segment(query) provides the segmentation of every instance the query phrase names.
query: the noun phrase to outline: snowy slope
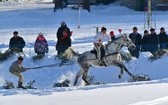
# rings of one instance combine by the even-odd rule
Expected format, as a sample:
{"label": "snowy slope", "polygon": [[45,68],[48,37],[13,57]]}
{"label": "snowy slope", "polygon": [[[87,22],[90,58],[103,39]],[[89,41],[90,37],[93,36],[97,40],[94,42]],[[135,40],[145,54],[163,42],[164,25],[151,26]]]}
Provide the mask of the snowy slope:
{"label": "snowy slope", "polygon": [[[104,68],[91,68],[90,72],[89,74],[95,77],[95,81],[105,83],[105,85],[91,86],[84,87],[82,80],[78,87],[72,86],[75,76],[79,69],[77,63],[70,65],[58,67],[51,67],[32,70],[23,73],[25,80],[25,84],[31,80],[36,80],[36,84],[37,90],[28,90],[14,89],[8,90],[0,89],[0,105],[21,105],[25,104],[38,105],[36,104],[45,105],[83,105],[103,105],[101,104],[113,105],[168,105],[168,92],[167,94],[168,82],[168,73],[167,69],[168,67],[167,62],[168,57],[166,56],[158,60],[152,62],[148,60],[150,53],[141,53],[140,59],[135,59],[125,64],[129,71],[135,75],[138,74],[146,74],[153,80],[148,82],[137,82],[127,83],[130,79],[125,73],[122,79],[118,79],[119,69],[113,66]],[[60,21],[64,20],[73,32],[72,40],[73,39],[72,46],[74,50],[81,53],[93,49],[93,38],[96,33],[95,27],[100,27],[104,26],[108,28],[108,33],[112,30],[114,30],[115,34],[118,34],[118,28],[123,28],[122,32],[129,34],[131,31],[133,26],[137,26],[140,33],[143,33],[144,16],[144,12],[137,12],[114,4],[106,6],[91,6],[91,14],[84,10],[80,10],[80,23],[81,29],[76,28],[79,24],[79,11],[68,8],[54,12],[53,11],[53,4],[29,4],[25,5],[21,4],[0,4],[0,29],[0,49],[3,51],[8,50],[9,40],[12,36],[13,31],[17,30],[25,40],[27,44],[24,50],[25,55],[24,56],[25,59],[23,65],[26,67],[35,67],[59,63],[61,61],[55,58],[56,53],[55,49],[56,37],[55,33],[60,25]],[[43,32],[49,43],[49,52],[43,60],[37,61],[33,61],[31,57],[35,55],[33,47],[34,42],[39,32]],[[17,84],[17,78],[8,72],[9,65],[15,60],[16,60],[18,55],[17,55],[0,64],[0,86],[2,86],[5,80],[9,80]],[[159,28],[163,26],[168,29],[167,23],[168,13],[159,11],[160,12],[156,12],[157,21],[157,32],[159,32]],[[62,81],[66,79],[71,79],[71,87],[65,88],[52,88],[53,83]]]}

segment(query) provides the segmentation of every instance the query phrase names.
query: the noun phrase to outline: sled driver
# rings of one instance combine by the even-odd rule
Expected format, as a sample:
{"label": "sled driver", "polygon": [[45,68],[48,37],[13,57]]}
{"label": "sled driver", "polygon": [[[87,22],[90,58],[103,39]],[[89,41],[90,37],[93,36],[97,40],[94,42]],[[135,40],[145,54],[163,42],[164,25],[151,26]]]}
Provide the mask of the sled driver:
{"label": "sled driver", "polygon": [[25,88],[23,85],[23,77],[21,73],[24,72],[30,68],[26,68],[22,66],[23,59],[24,58],[20,56],[19,58],[18,56],[18,59],[12,63],[12,64],[9,69],[10,72],[16,76],[19,77],[18,86],[18,88]]}
{"label": "sled driver", "polygon": [[104,27],[102,27],[101,30],[101,32],[97,33],[98,34],[94,37],[95,39],[94,44],[95,48],[97,51],[97,55],[99,62],[100,65],[105,65],[105,61],[104,63],[103,58],[105,55],[104,45],[102,44],[107,44],[108,41],[110,41],[110,36],[106,34],[107,29]]}

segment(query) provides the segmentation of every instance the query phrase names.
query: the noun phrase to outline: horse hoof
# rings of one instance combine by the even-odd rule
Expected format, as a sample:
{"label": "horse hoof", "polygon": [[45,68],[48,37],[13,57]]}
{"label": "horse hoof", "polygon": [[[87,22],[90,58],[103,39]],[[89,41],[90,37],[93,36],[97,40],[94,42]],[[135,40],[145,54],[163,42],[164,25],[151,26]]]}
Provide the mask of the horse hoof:
{"label": "horse hoof", "polygon": [[86,86],[92,85],[89,83],[85,83],[85,87]]}
{"label": "horse hoof", "polygon": [[121,79],[121,75],[118,75],[118,78]]}

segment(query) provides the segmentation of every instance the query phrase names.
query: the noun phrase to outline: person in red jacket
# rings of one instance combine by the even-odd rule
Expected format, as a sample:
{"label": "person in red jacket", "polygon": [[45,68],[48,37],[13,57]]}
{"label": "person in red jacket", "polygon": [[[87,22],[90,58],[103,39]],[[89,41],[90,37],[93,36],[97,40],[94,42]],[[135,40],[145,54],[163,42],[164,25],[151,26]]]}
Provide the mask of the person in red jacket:
{"label": "person in red jacket", "polygon": [[66,49],[68,49],[71,45],[71,37],[70,39],[71,34],[70,29],[69,29],[64,21],[61,22],[61,27],[59,27],[59,29],[57,31],[57,42],[56,46],[57,54],[58,56],[62,56],[62,55]]}
{"label": "person in red jacket", "polygon": [[37,55],[41,55],[44,56],[46,52],[47,54],[48,52],[48,45],[47,41],[43,35],[43,33],[39,33],[37,39],[36,39],[34,47],[35,53],[37,53]]}
{"label": "person in red jacket", "polygon": [[111,30],[110,35],[112,41],[115,40],[115,36],[113,30],[112,32]]}

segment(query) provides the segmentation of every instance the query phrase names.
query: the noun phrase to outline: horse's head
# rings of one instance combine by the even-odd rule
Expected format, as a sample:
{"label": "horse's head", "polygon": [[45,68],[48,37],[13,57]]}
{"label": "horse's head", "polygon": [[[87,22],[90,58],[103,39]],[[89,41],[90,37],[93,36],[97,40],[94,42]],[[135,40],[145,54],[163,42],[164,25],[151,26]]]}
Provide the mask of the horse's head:
{"label": "horse's head", "polygon": [[127,34],[122,34],[114,40],[108,43],[107,46],[107,52],[110,53],[119,52],[122,47],[125,46],[129,48],[130,49],[135,49],[135,47],[136,47],[133,43],[126,35]]}
{"label": "horse's head", "polygon": [[122,34],[122,36],[121,36],[123,39],[123,46],[125,46],[131,49],[135,49],[136,46],[134,44],[127,36],[126,34]]}

